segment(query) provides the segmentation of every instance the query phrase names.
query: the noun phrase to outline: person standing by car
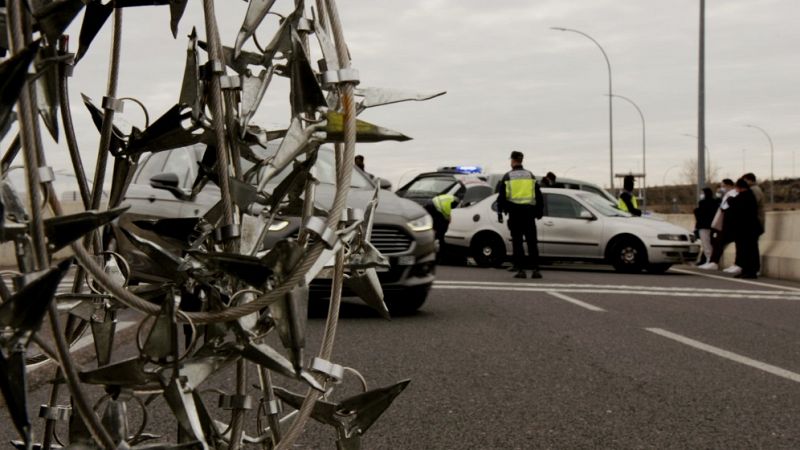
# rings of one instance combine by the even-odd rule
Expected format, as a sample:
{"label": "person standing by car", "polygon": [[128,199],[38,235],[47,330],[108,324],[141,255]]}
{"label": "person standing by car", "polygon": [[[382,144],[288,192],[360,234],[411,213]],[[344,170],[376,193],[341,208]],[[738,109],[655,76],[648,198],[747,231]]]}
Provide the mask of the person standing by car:
{"label": "person standing by car", "polygon": [[723,179],[719,187],[719,192],[722,196],[720,204],[711,222],[712,234],[712,253],[710,259],[704,264],[698,266],[699,269],[708,270],[719,270],[719,262],[727,245],[733,241],[732,232],[726,228],[725,212],[728,208],[728,200],[738,195],[733,180],[727,178]]}
{"label": "person standing by car", "polygon": [[745,173],[742,177],[748,184],[756,200],[757,204],[758,218],[761,225],[762,231],[765,230],[765,210],[764,206],[765,202],[765,195],[762,189],[758,185],[756,181],[756,176],[752,173]]}
{"label": "person standing by car", "polygon": [[[511,170],[505,174],[498,185],[498,196],[497,205],[498,221],[502,223],[504,213],[508,214],[508,227],[511,234],[513,246],[513,262],[516,273],[514,278],[526,278],[526,266],[532,270],[531,278],[541,278],[538,265],[539,261],[538,243],[535,219],[541,219],[544,205],[543,196],[534,176],[531,172],[523,168],[523,161],[524,155],[518,151],[512,151],[510,158]],[[525,264],[525,256],[523,244],[523,238],[527,242],[528,250],[528,264]]]}
{"label": "person standing by car", "polygon": [[758,244],[758,238],[763,231],[758,216],[757,200],[747,180],[740,178],[736,183],[737,196],[728,201],[729,207],[726,216],[730,216],[733,230],[733,237],[736,247],[736,265],[741,268],[741,272],[734,277],[738,278],[756,279],[760,268],[760,258]]}
{"label": "person standing by car", "polygon": [[638,201],[633,192],[634,188],[634,177],[631,175],[626,175],[623,180],[623,192],[619,195],[618,208],[635,216],[641,216],[642,212],[638,207]]}
{"label": "person standing by car", "polygon": [[704,188],[697,206],[694,211],[696,221],[695,226],[702,244],[703,251],[701,260],[697,264],[698,266],[702,265],[711,260],[713,249],[711,238],[712,233],[711,224],[718,209],[719,205],[719,201],[714,196],[710,188]]}

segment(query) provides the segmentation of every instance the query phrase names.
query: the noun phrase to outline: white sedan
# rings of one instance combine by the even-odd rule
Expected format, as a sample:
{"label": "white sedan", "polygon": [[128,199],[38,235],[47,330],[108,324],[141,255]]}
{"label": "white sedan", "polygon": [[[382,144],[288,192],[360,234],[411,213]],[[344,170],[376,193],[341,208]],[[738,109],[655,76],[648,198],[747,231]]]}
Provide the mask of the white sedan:
{"label": "white sedan", "polygon": [[[612,264],[619,272],[639,272],[644,269],[652,273],[663,273],[673,264],[696,260],[700,249],[693,234],[687,230],[664,221],[634,216],[620,210],[606,200],[592,193],[575,190],[543,188],[545,204],[544,217],[536,222],[540,257],[549,260],[566,260],[587,261]],[[453,209],[449,228],[444,240],[450,248],[463,251],[474,258],[479,266],[495,266],[500,264],[512,254],[512,240],[506,223],[499,223],[497,217],[496,193],[471,206]]]}

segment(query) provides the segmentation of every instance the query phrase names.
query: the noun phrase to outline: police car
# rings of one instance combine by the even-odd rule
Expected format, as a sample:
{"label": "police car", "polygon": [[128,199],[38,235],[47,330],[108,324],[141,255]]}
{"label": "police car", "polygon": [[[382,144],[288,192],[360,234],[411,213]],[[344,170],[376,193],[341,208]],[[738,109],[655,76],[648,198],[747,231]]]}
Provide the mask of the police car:
{"label": "police car", "polygon": [[[696,260],[700,249],[693,234],[687,230],[666,222],[643,217],[635,217],[618,209],[605,198],[590,192],[574,189],[541,188],[544,198],[544,217],[536,223],[540,256],[545,260],[582,261],[612,264],[617,271],[632,273],[646,270],[651,273],[665,273],[673,264]],[[445,239],[450,249],[458,249],[471,256],[479,266],[498,266],[513,253],[510,233],[506,224],[497,222],[497,194],[493,194],[473,205],[454,209]]]}
{"label": "police car", "polygon": [[493,193],[493,186],[487,183],[480,167],[476,166],[454,166],[452,167],[443,167],[434,172],[421,173],[408,183],[394,192],[399,196],[414,201],[423,206],[427,206],[434,197],[443,194],[451,194],[460,201],[459,207],[469,206],[487,197]]}

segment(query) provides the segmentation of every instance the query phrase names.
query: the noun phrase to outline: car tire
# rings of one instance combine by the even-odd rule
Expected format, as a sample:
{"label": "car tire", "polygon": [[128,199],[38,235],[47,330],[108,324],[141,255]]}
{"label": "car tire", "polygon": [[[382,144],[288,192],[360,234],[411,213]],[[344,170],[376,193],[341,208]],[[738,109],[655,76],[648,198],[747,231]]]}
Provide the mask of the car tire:
{"label": "car tire", "polygon": [[643,245],[638,239],[631,237],[625,237],[617,240],[612,245],[608,256],[611,263],[617,272],[628,273],[640,273],[646,265],[647,261],[646,251]]}
{"label": "car tire", "polygon": [[673,265],[669,263],[661,263],[659,264],[651,264],[647,266],[647,272],[651,274],[663,274],[667,272]]}
{"label": "car tire", "polygon": [[499,267],[504,261],[506,257],[506,251],[505,246],[502,240],[499,236],[491,234],[478,235],[472,242],[471,247],[471,255],[479,267]]}
{"label": "car tire", "polygon": [[391,316],[400,316],[411,315],[415,313],[422,307],[426,300],[431,287],[430,285],[416,286],[408,288],[398,292],[385,293],[384,300]]}

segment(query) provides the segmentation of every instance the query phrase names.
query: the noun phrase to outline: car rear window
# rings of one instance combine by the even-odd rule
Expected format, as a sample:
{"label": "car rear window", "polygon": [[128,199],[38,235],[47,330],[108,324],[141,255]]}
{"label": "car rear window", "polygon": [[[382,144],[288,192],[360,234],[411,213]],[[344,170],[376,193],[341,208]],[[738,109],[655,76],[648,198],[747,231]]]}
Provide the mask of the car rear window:
{"label": "car rear window", "polygon": [[406,190],[406,195],[413,196],[428,196],[432,197],[448,190],[457,182],[451,177],[426,177],[414,181]]}

